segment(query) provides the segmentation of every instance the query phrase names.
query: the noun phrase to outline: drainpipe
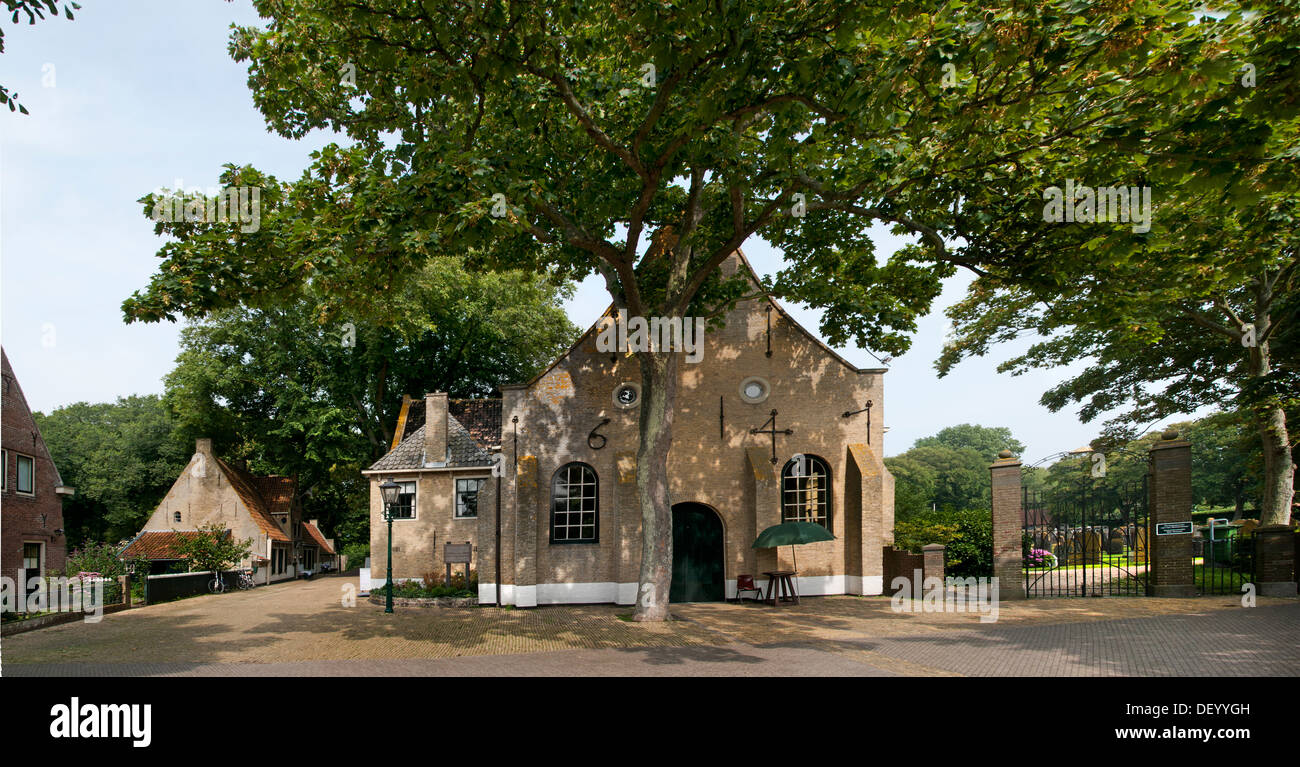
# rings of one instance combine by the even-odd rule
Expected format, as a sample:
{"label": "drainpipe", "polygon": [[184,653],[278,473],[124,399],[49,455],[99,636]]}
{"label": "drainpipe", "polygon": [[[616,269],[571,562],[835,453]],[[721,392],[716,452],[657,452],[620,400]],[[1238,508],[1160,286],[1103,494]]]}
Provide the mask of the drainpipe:
{"label": "drainpipe", "polygon": [[500,497],[501,489],[501,476],[496,477],[495,522],[495,575],[496,607],[501,608],[501,518],[501,501]]}

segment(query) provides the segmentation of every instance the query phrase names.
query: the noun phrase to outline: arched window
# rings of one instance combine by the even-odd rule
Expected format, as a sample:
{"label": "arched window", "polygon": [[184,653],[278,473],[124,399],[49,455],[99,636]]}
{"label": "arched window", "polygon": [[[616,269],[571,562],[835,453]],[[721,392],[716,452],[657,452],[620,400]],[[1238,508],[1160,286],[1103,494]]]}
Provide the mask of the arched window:
{"label": "arched window", "polygon": [[551,543],[589,543],[598,541],[598,478],[593,468],[585,464],[574,462],[562,466],[555,474],[552,481],[551,512]]}
{"label": "arched window", "polygon": [[782,522],[803,521],[818,523],[831,530],[831,474],[828,464],[821,458],[810,455],[799,455],[787,462],[782,471]]}
{"label": "arched window", "polygon": [[175,523],[179,523],[182,521],[181,512],[176,510],[173,515]]}

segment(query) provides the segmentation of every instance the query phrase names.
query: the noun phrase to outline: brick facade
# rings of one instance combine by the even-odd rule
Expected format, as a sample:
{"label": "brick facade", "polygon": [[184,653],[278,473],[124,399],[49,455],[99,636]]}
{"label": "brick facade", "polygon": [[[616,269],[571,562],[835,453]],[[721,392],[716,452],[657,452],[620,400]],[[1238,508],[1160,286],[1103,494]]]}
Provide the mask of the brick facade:
{"label": "brick facade", "polygon": [[1150,569],[1148,582],[1150,595],[1160,597],[1190,597],[1196,594],[1193,578],[1193,557],[1192,534],[1156,535],[1159,523],[1190,522],[1192,506],[1191,479],[1191,451],[1189,442],[1178,439],[1177,431],[1164,433],[1162,440],[1150,449],[1149,509],[1151,529]]}
{"label": "brick facade", "polygon": [[[0,427],[0,439],[4,452],[2,507],[3,518],[0,522],[0,569],[4,576],[19,582],[23,559],[24,544],[39,544],[41,553],[40,573],[24,573],[29,577],[54,571],[63,572],[66,560],[66,539],[63,532],[62,496],[71,494],[72,490],[63,486],[63,481],[48,451],[6,354],[0,349],[2,364],[3,408]],[[18,492],[19,458],[30,459],[33,470],[31,492]]]}
{"label": "brick facade", "polygon": [[1284,524],[1257,528],[1254,532],[1256,544],[1258,594],[1264,596],[1293,597],[1297,595],[1296,551],[1300,533]]}
{"label": "brick facade", "polygon": [[1023,514],[1022,507],[1021,462],[1004,450],[1000,458],[990,466],[992,501],[993,574],[998,580],[1000,599],[1022,599],[1026,597],[1023,570],[1022,532]]}
{"label": "brick facade", "polygon": [[[856,369],[814,338],[766,297],[742,301],[727,315],[725,327],[706,334],[701,362],[680,364],[673,438],[667,466],[672,503],[701,503],[713,511],[721,523],[726,595],[734,595],[736,576],[794,568],[790,548],[755,550],[750,546],[760,530],[782,522],[782,469],[797,453],[820,458],[829,469],[831,541],[800,546],[797,555],[801,594],[880,594],[883,590],[882,548],[893,540],[893,479],[882,462],[883,369]],[[636,466],[639,402],[627,408],[614,399],[618,387],[641,382],[637,358],[597,349],[598,322],[572,349],[530,383],[503,387],[500,446],[505,472],[500,483],[502,602],[521,606],[565,602],[615,602],[627,605],[635,601],[641,555],[641,515],[637,501]],[[415,471],[399,478],[421,477],[420,523],[394,522],[394,578],[414,578],[442,570],[441,547],[446,540],[475,541],[481,600],[495,600],[496,480],[489,481],[480,495],[477,532],[466,535],[451,517],[452,478],[466,469]],[[552,543],[551,489],[556,472],[573,461],[589,465],[598,479],[598,540],[590,543]],[[372,575],[384,574],[386,534],[378,485],[389,473],[367,470],[372,482]],[[750,433],[770,419],[776,409],[776,429],[794,431],[776,436],[776,464],[772,462],[772,436]],[[760,402],[741,394],[741,383],[757,376],[768,390]],[[724,265],[724,272],[753,274],[739,254]],[[871,401],[871,412],[855,413]]]}

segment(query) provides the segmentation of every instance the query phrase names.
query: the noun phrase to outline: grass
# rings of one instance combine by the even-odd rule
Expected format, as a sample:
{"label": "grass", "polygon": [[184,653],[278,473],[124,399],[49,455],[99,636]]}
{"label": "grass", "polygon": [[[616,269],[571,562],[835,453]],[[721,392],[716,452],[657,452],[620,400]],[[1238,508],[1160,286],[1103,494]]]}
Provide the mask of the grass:
{"label": "grass", "polygon": [[1214,568],[1206,568],[1199,557],[1195,562],[1193,570],[1193,582],[1198,592],[1203,593],[1228,593],[1239,594],[1243,585],[1252,581],[1249,575],[1231,569],[1225,566]]}

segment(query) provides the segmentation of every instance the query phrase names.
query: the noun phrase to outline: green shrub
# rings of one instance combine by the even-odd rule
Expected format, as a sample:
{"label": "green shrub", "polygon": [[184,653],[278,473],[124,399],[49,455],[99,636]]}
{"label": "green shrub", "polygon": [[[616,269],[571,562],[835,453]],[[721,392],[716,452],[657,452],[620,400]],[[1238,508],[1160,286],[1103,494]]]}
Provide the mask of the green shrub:
{"label": "green shrub", "polygon": [[[423,580],[396,582],[393,587],[393,598],[433,598],[448,597],[461,598],[477,596],[478,580],[476,571],[471,571],[468,584],[463,573],[454,573],[450,583],[444,583],[445,575],[431,572],[425,575]],[[384,593],[384,586],[371,589],[371,594],[382,597]]]}
{"label": "green shrub", "polygon": [[347,560],[348,569],[364,567],[366,558],[370,556],[370,545],[366,542],[355,542],[346,544],[341,551]]}
{"label": "green shrub", "polygon": [[970,509],[961,511],[945,510],[922,512],[895,523],[895,546],[919,553],[925,544],[938,543],[945,545],[945,574],[957,577],[988,577],[992,575],[992,527],[990,510]]}

